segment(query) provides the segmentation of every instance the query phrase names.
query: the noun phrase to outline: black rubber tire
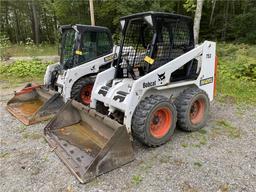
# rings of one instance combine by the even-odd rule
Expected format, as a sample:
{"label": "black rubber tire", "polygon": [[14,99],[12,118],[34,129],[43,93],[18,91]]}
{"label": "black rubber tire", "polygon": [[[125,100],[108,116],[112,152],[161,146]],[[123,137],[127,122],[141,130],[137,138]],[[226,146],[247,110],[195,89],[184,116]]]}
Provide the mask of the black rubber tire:
{"label": "black rubber tire", "polygon": [[[184,131],[196,131],[204,127],[205,126],[208,119],[210,104],[208,96],[206,92],[198,88],[188,88],[183,91],[176,99],[174,103],[175,103],[177,111],[178,120],[177,121],[177,127]],[[200,123],[194,124],[191,121],[190,114],[193,103],[199,99],[200,99],[204,100],[205,104],[204,113],[203,117]]]}
{"label": "black rubber tire", "polygon": [[74,99],[79,102],[85,105],[89,105],[85,103],[84,103],[81,97],[80,98],[80,93],[83,87],[89,84],[94,84],[95,80],[95,78],[91,77],[84,77],[80,78],[77,82],[76,81],[72,88],[71,95],[71,99]]}
{"label": "black rubber tire", "polygon": [[[169,99],[163,96],[159,95],[152,95],[149,97],[147,97],[140,102],[136,108],[132,119],[132,135],[142,143],[150,147],[157,147],[169,141],[174,132],[176,125],[177,118],[177,114],[175,106],[171,103]],[[159,138],[154,137],[150,132],[150,119],[152,112],[154,112],[157,108],[161,108],[162,107],[167,107],[170,111],[172,114],[171,123],[170,127],[168,131],[163,137]]]}

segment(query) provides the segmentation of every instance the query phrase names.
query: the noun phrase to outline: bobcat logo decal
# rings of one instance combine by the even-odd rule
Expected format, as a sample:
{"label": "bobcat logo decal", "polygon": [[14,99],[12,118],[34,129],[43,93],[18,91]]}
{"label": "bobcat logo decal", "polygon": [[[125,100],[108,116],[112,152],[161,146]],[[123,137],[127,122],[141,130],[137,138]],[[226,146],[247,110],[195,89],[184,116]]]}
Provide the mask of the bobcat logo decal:
{"label": "bobcat logo decal", "polygon": [[158,74],[158,81],[163,81],[165,78],[165,72],[161,74]]}

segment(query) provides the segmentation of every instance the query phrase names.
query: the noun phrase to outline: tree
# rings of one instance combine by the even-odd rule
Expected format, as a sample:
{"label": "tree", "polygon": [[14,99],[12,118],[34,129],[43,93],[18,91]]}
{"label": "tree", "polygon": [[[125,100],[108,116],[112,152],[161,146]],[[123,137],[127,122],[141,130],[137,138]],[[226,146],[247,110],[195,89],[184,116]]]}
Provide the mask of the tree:
{"label": "tree", "polygon": [[30,2],[32,3],[29,2],[30,8],[31,6],[32,16],[31,18],[32,22],[32,30],[34,34],[34,42],[37,44],[39,44],[39,22],[38,18],[37,11],[35,3],[35,1]]}
{"label": "tree", "polygon": [[211,26],[213,18],[215,8],[216,4],[216,1],[218,0],[213,0],[213,2],[211,14],[209,24],[209,26]]}
{"label": "tree", "polygon": [[204,0],[197,0],[196,10],[194,20],[194,39],[196,44],[198,44],[199,35],[200,27],[200,23],[201,19],[202,11]]}
{"label": "tree", "polygon": [[[256,16],[255,12],[256,6],[256,0],[239,0],[231,1],[227,0],[223,1],[219,0],[176,0],[174,1],[166,0],[94,0],[95,15],[96,25],[109,27],[117,41],[120,33],[119,21],[120,17],[131,14],[140,12],[151,11],[172,12],[175,10],[177,14],[187,15],[194,18],[194,26],[195,42],[201,41],[205,39],[216,41],[221,40],[226,42],[231,41],[249,43],[255,43],[256,35],[255,26]],[[89,0],[12,0],[0,0],[0,36],[5,36],[13,43],[18,43],[25,42],[27,38],[33,39],[35,43],[54,43],[58,42],[58,32],[57,28],[61,25],[76,24],[85,24],[90,25]]]}

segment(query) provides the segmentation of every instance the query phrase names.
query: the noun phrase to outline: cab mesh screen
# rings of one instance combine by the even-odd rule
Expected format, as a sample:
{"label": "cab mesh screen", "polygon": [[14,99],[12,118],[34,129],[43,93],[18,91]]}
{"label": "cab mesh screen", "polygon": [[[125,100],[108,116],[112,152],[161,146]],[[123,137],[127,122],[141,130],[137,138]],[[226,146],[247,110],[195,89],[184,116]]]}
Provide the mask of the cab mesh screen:
{"label": "cab mesh screen", "polygon": [[154,32],[152,28],[142,19],[131,20],[126,31],[124,39],[124,45],[122,51],[122,60],[123,60],[122,64],[122,68],[126,68],[128,64],[131,67],[141,67],[145,65],[145,63],[144,59],[147,54],[147,48],[151,46],[151,44]]}
{"label": "cab mesh screen", "polygon": [[151,71],[180,56],[194,47],[192,46],[191,48],[192,43],[188,23],[182,20],[177,19],[163,18],[156,18],[157,32],[157,39],[155,44],[153,53],[152,58],[156,59],[155,60],[155,63],[149,67],[150,72]]}
{"label": "cab mesh screen", "polygon": [[[194,48],[189,23],[185,20],[175,18],[159,17],[155,17],[155,23],[153,27],[147,23],[141,18],[130,20],[125,33],[124,37],[124,41],[122,52],[122,60],[121,67],[124,68],[130,67],[133,68],[139,68],[144,74],[153,70],[180,56],[186,52]],[[150,57],[154,60],[153,64],[148,62],[144,60],[146,56]]]}

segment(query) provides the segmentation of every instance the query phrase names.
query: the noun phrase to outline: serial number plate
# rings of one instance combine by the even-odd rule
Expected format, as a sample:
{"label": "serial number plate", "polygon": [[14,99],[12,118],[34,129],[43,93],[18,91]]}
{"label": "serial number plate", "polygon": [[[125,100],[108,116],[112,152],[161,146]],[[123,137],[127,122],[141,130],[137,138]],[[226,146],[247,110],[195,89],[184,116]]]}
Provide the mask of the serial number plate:
{"label": "serial number plate", "polygon": [[204,79],[200,80],[200,86],[208,84],[213,83],[213,77],[211,77]]}

